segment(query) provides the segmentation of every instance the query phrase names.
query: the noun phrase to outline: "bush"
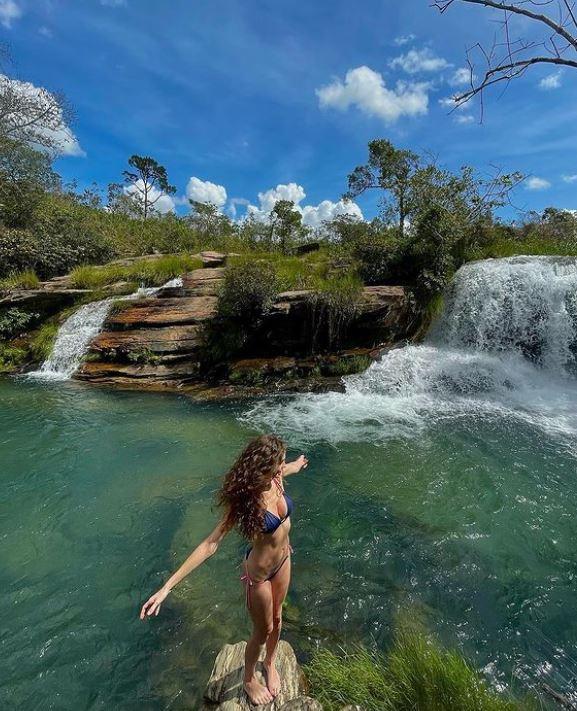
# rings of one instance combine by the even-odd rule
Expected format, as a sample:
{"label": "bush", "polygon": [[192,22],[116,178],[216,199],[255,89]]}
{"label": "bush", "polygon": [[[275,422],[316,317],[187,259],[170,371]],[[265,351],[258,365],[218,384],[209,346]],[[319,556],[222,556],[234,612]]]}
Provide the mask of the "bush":
{"label": "bush", "polygon": [[367,711],[519,711],[533,707],[529,702],[519,704],[492,691],[481,677],[459,654],[441,649],[424,633],[415,631],[402,631],[396,636],[392,648],[386,657],[358,646],[349,651],[342,650],[335,652],[324,648],[316,652],[306,670],[312,687],[311,695],[320,701],[327,711],[336,711],[346,704],[357,704]]}
{"label": "bush", "polygon": [[45,361],[51,354],[58,331],[58,324],[55,322],[45,322],[37,331],[33,333],[29,345],[29,352],[34,362],[41,363]]}
{"label": "bush", "polygon": [[251,327],[267,313],[272,305],[276,296],[279,292],[279,282],[276,270],[271,262],[266,262],[250,260],[238,263],[227,268],[223,284],[218,301],[218,317],[237,322],[246,327]]}
{"label": "bush", "polygon": [[27,312],[17,308],[12,308],[0,313],[0,339],[7,339],[13,337],[22,333],[31,322],[38,318],[39,314]]}
{"label": "bush", "polygon": [[136,285],[150,287],[162,285],[171,279],[202,266],[201,260],[185,254],[164,255],[157,258],[137,260],[127,265],[113,262],[102,266],[84,265],[75,268],[71,274],[71,281],[76,288],[95,289],[121,281],[131,282]]}
{"label": "bush", "polygon": [[10,373],[16,371],[26,362],[27,352],[25,349],[8,344],[0,342],[0,373]]}
{"label": "bush", "polygon": [[311,349],[314,353],[319,348],[335,349],[341,345],[347,333],[348,328],[358,313],[360,307],[362,290],[362,283],[355,274],[351,275],[346,272],[323,283],[319,289],[312,292],[309,296],[311,307]]}

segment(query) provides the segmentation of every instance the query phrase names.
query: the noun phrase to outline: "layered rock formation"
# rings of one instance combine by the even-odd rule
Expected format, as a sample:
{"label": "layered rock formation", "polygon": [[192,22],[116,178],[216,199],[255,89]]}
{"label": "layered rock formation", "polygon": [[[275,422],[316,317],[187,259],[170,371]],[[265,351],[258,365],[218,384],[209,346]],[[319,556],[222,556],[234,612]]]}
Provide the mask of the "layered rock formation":
{"label": "layered rock formation", "polygon": [[215,375],[200,371],[204,328],[216,315],[218,289],[224,274],[224,267],[198,269],[183,276],[183,286],[161,290],[155,297],[119,303],[106,320],[103,330],[92,343],[89,356],[76,375],[79,379],[97,384],[144,387],[184,387],[215,396],[236,395],[243,389],[249,394],[257,394],[264,389],[302,390],[338,387],[341,374],[366,367],[371,358],[377,357],[381,349],[410,335],[412,327],[410,303],[404,288],[397,286],[377,286],[364,288],[358,313],[349,327],[342,351],[311,356],[311,300],[309,291],[290,291],[279,294],[269,314],[262,320],[240,358],[230,362]]}

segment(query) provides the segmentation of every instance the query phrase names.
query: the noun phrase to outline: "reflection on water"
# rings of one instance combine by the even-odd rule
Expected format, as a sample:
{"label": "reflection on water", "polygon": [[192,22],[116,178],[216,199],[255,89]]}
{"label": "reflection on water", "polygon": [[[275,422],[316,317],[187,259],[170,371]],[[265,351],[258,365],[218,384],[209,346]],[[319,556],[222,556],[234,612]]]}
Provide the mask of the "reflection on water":
{"label": "reflection on water", "polygon": [[[0,454],[3,494],[0,505],[1,564],[0,569],[0,707],[31,709],[160,709],[196,708],[218,647],[247,635],[248,624],[238,577],[242,542],[231,535],[218,554],[171,595],[159,617],[145,624],[136,619],[139,605],[213,526],[218,515],[211,507],[219,476],[254,430],[238,420],[245,407],[194,404],[183,397],[104,392],[75,385],[0,380]],[[290,592],[286,636],[305,657],[316,640],[335,637],[386,645],[396,613],[412,604],[448,645],[460,647],[497,680],[531,684],[552,664],[555,671],[547,679],[554,687],[570,690],[577,667],[572,650],[576,644],[575,585],[577,569],[575,501],[577,497],[576,461],[567,447],[548,431],[520,418],[477,417],[473,425],[462,412],[458,417],[433,420],[414,438],[398,434],[379,443],[344,441],[331,444],[319,437],[309,445],[310,467],[288,483],[296,503],[293,533],[295,578]]]}

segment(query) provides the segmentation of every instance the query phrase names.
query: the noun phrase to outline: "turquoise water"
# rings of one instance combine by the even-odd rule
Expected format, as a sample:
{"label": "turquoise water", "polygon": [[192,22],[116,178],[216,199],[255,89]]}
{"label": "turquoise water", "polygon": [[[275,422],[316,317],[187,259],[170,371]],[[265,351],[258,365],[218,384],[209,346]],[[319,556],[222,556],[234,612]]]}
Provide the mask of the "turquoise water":
{"label": "turquoise water", "polygon": [[[158,618],[143,624],[136,618],[139,606],[214,524],[217,513],[210,507],[221,474],[261,421],[246,405],[198,405],[181,396],[109,392],[66,382],[48,383],[0,379],[0,449],[2,496],[0,507],[0,709],[196,709],[216,651],[222,644],[243,638],[249,630],[238,577],[242,543],[231,535],[214,558],[173,593]],[[298,432],[280,401],[272,401],[267,410],[288,415],[278,426],[297,455],[306,439],[310,468],[289,482],[296,505],[293,529],[294,581],[290,592],[285,635],[305,658],[317,641],[345,639],[386,646],[400,611],[419,614],[446,644],[462,649],[496,683],[524,689],[543,680],[568,692],[573,689],[576,662],[577,491],[576,462],[571,435],[536,426],[532,421],[496,411],[433,417],[418,428],[418,437],[404,431],[374,443],[355,429],[355,436],[328,443],[322,434]]]}

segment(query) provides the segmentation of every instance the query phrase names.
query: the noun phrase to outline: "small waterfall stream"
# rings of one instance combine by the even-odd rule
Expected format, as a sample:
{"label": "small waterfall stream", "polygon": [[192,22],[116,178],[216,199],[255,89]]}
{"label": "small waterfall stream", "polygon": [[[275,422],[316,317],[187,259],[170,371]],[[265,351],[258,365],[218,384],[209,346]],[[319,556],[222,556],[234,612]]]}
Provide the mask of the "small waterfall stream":
{"label": "small waterfall stream", "polygon": [[[69,317],[60,327],[51,353],[48,359],[44,362],[39,370],[29,374],[33,377],[57,380],[65,380],[70,378],[78,368],[92,341],[101,330],[112,305],[120,297],[116,297],[88,303],[82,306]],[[182,279],[178,277],[167,282],[160,287],[140,288],[134,293],[123,298],[128,300],[154,296],[164,289],[182,286]]]}

